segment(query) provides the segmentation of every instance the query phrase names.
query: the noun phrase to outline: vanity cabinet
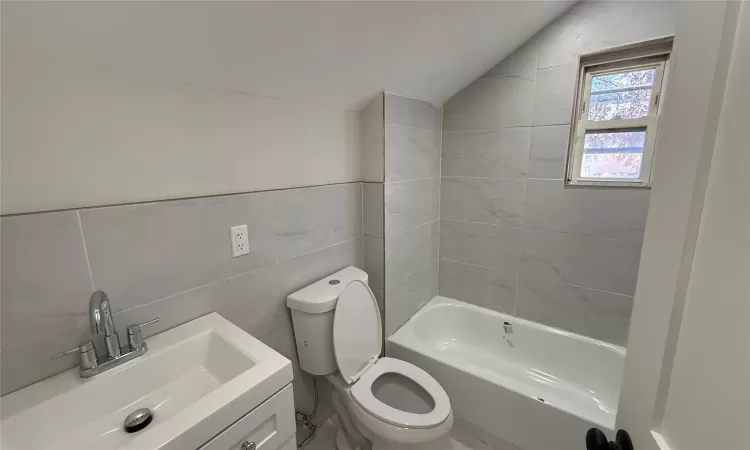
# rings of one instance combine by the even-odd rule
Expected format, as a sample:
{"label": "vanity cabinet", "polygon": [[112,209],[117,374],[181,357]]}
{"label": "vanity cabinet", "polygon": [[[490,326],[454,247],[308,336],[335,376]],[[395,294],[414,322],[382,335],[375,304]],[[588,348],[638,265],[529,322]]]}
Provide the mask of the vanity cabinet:
{"label": "vanity cabinet", "polygon": [[254,409],[246,414],[230,426],[200,447],[199,450],[292,450],[296,448],[295,431],[296,433],[294,402],[292,385],[291,383]]}

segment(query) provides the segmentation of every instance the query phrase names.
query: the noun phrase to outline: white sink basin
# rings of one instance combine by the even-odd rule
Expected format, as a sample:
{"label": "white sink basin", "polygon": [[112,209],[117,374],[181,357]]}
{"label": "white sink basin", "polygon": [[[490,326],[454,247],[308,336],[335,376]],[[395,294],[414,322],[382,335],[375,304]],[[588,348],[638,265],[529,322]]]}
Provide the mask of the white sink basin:
{"label": "white sink basin", "polygon": [[[49,449],[195,449],[291,382],[293,377],[291,362],[216,313],[212,313],[148,339],[149,351],[141,357],[88,379],[81,379],[76,368],[5,396],[0,401],[2,412],[2,450]],[[129,413],[144,407],[153,410],[153,421],[148,427],[136,433],[128,434],[123,430],[123,422]]]}

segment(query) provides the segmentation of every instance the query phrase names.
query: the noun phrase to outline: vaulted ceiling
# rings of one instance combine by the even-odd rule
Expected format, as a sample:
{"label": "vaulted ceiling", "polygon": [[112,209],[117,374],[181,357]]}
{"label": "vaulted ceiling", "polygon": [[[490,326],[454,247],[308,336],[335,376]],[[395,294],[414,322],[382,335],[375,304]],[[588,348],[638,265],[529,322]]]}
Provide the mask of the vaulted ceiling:
{"label": "vaulted ceiling", "polygon": [[431,2],[344,1],[340,2],[221,2],[217,1],[175,2],[2,2],[2,51],[11,50],[85,64],[104,66],[139,77],[154,77],[259,96],[299,101],[314,101],[348,109],[358,109],[373,95],[383,89],[438,104],[445,101],[574,3],[570,1]]}

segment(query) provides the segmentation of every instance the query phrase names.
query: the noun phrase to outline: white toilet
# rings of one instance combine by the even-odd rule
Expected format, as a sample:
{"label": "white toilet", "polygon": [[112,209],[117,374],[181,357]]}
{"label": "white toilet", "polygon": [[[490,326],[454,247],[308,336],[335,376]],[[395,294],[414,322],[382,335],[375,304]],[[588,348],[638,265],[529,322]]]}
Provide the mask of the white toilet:
{"label": "white toilet", "polygon": [[407,362],[381,356],[383,340],[381,317],[375,297],[367,285],[368,277],[365,272],[354,267],[349,267],[290,295],[287,299],[287,305],[291,310],[300,368],[313,375],[325,375],[334,387],[333,404],[338,416],[339,428],[336,441],[338,450],[363,450],[371,447],[375,450],[436,449],[445,446],[454,420],[448,396],[440,384],[425,371]]}

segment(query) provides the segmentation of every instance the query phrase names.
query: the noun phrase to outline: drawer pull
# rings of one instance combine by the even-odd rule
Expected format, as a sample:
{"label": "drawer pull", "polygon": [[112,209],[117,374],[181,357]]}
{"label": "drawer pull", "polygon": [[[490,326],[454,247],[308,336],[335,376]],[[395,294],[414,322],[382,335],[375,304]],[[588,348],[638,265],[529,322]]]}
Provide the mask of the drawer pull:
{"label": "drawer pull", "polygon": [[256,445],[254,442],[250,442],[246,440],[244,441],[243,441],[240,448],[242,449],[240,450],[256,450]]}

